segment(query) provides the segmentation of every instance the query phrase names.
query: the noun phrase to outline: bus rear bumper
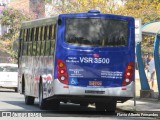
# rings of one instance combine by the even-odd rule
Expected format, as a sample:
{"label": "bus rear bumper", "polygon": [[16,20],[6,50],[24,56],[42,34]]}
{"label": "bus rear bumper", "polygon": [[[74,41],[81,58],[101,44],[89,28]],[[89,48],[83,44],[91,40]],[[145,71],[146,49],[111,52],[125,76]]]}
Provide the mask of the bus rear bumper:
{"label": "bus rear bumper", "polygon": [[117,97],[134,97],[134,89],[135,91],[134,87],[135,83],[133,82],[132,81],[129,85],[122,87],[105,88],[95,87],[85,87],[73,86],[69,86],[68,84],[68,86],[61,83],[57,80],[55,80],[54,85],[55,87],[54,91],[54,95],[68,95],[75,96],[73,95],[77,96],[78,95],[83,96],[100,96]]}
{"label": "bus rear bumper", "polygon": [[134,97],[134,82],[132,82],[128,85],[124,87],[105,88],[89,87],[85,87],[69,86],[61,83],[57,80],[54,80],[53,91],[54,91],[53,95],[49,96],[47,99],[49,100],[56,99],[63,102],[81,103],[85,102],[89,103],[102,102],[106,102],[114,100],[122,103]]}
{"label": "bus rear bumper", "polygon": [[132,82],[132,83],[126,86],[122,87],[105,88],[101,88],[91,87],[93,88],[85,87],[79,87],[69,86],[70,95],[85,95],[89,96],[87,95],[103,96],[107,96],[120,97],[134,97],[134,82]]}

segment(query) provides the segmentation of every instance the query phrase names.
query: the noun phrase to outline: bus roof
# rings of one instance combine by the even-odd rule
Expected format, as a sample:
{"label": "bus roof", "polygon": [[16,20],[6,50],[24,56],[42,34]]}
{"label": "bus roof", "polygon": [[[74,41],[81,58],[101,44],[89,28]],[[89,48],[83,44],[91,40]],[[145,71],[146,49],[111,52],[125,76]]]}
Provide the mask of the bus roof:
{"label": "bus roof", "polygon": [[55,24],[58,18],[57,16],[55,17],[43,18],[30,21],[24,21],[21,26],[21,29],[27,28],[31,28],[36,27],[43,26],[51,24]]}

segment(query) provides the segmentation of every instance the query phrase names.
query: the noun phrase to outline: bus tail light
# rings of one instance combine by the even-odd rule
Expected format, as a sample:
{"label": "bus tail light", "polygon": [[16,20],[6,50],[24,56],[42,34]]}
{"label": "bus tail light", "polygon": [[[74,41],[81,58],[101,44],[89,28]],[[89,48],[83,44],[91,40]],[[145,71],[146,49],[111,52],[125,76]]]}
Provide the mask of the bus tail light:
{"label": "bus tail light", "polygon": [[125,86],[129,84],[133,81],[134,77],[134,62],[129,62],[131,63],[127,64],[123,77],[122,86]]}
{"label": "bus tail light", "polygon": [[68,84],[68,77],[66,65],[63,60],[58,59],[57,64],[58,62],[57,69],[58,75],[58,79],[61,83],[66,84]]}

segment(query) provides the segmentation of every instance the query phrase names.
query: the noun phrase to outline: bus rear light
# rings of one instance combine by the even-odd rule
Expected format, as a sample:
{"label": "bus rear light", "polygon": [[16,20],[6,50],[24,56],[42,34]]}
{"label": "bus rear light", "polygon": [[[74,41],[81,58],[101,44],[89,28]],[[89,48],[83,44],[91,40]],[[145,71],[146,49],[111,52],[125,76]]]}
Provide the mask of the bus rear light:
{"label": "bus rear light", "polygon": [[126,90],[126,88],[122,88],[121,90]]}
{"label": "bus rear light", "polygon": [[123,77],[122,86],[124,86],[128,85],[133,81],[134,77],[134,62],[130,62],[126,67]]}
{"label": "bus rear light", "polygon": [[60,72],[62,74],[66,73],[65,72],[65,70],[61,69]]}
{"label": "bus rear light", "polygon": [[58,59],[57,64],[58,80],[60,81],[60,82],[64,84],[68,84],[68,75],[66,65],[63,60]]}
{"label": "bus rear light", "polygon": [[125,79],[126,83],[130,82],[130,79],[126,79],[126,81]]}
{"label": "bus rear light", "polygon": [[126,75],[129,76],[132,74],[129,72],[128,71]]}
{"label": "bus rear light", "polygon": [[129,71],[131,68],[132,70],[132,66],[128,66]]}
{"label": "bus rear light", "polygon": [[60,80],[64,81],[66,79],[64,78],[66,77],[62,76],[61,75]]}
{"label": "bus rear light", "polygon": [[64,64],[60,62],[59,65],[60,68],[63,68],[64,66]]}
{"label": "bus rear light", "polygon": [[66,66],[65,65],[63,61],[59,59],[58,62],[58,67],[62,68]]}

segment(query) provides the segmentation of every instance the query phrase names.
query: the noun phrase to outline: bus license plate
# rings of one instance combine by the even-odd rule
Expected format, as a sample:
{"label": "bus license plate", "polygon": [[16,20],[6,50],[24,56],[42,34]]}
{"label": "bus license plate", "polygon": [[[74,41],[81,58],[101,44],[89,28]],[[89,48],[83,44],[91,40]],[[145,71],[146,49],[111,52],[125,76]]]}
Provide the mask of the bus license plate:
{"label": "bus license plate", "polygon": [[89,81],[89,85],[92,86],[102,86],[102,81]]}

